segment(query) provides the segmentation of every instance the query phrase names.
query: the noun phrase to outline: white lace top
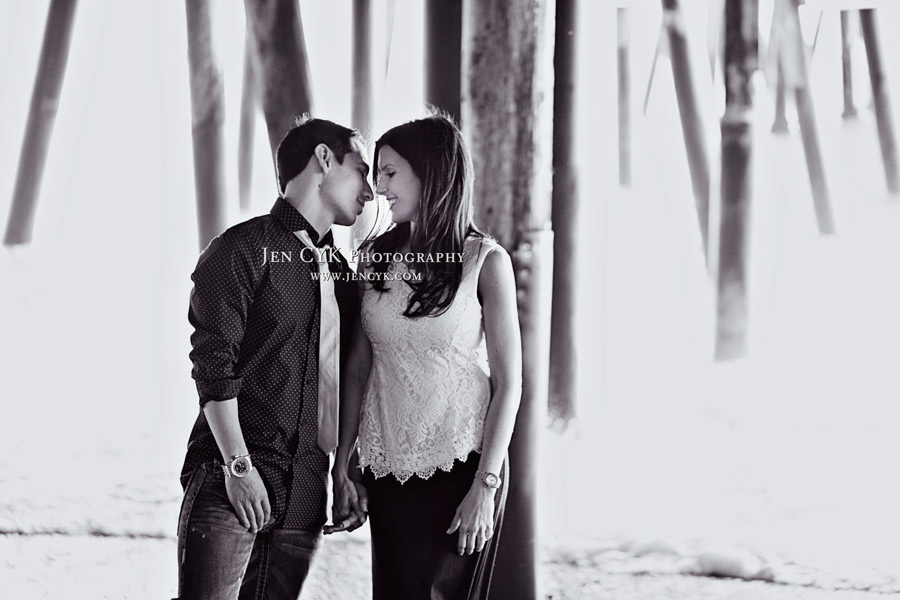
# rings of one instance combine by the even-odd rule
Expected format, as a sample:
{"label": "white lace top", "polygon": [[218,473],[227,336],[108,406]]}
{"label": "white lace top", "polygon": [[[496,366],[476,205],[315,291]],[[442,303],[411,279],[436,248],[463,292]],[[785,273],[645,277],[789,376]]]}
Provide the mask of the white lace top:
{"label": "white lace top", "polygon": [[[449,309],[439,316],[408,318],[403,316],[412,289],[402,281],[390,281],[384,294],[370,288],[364,292],[361,313],[362,325],[372,345],[372,365],[362,404],[359,435],[361,468],[370,468],[377,478],[392,473],[402,484],[413,475],[428,479],[438,468],[450,472],[455,460],[465,460],[471,451],[481,451],[485,419],[491,394],[481,306],[477,298],[477,285],[481,267],[488,252],[499,245],[492,240],[469,237],[464,246],[463,273],[459,289]],[[393,265],[388,272],[402,273],[408,268],[403,263]]]}

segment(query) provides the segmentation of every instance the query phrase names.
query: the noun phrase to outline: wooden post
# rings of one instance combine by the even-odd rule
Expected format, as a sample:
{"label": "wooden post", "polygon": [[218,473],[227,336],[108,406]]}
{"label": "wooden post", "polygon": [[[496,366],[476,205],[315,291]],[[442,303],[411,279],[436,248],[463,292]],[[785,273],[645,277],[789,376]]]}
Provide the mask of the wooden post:
{"label": "wooden post", "polygon": [[27,244],[31,242],[40,190],[65,75],[77,2],[76,0],[53,0],[49,8],[42,45],[19,162],[9,219],[3,243],[8,246]]}
{"label": "wooden post", "polygon": [[784,71],[780,61],[777,61],[776,66],[777,73],[775,118],[771,130],[773,134],[786,134],[790,131],[786,117],[786,93],[785,86]]}
{"label": "wooden post", "polygon": [[631,93],[630,70],[630,57],[629,53],[630,35],[629,7],[618,7],[617,12],[617,31],[618,111],[619,170],[619,183],[623,186],[630,186],[632,182],[631,139]]}
{"label": "wooden post", "polygon": [[511,0],[505,3],[467,0],[464,8],[462,118],[476,168],[475,191],[477,220],[512,253],[518,288],[519,315],[523,341],[523,396],[510,449],[510,490],[492,587],[498,597],[531,600],[544,597],[539,593],[536,514],[538,434],[546,418],[549,371],[553,235],[550,228],[551,204],[552,78],[553,3],[546,0]]}
{"label": "wooden post", "polygon": [[888,189],[891,194],[900,194],[900,176],[898,172],[897,151],[894,133],[890,99],[885,75],[883,70],[875,17],[875,9],[861,9],[860,14],[860,20],[866,49],[867,59],[871,83],[881,149]]}
{"label": "wooden post", "polygon": [[779,48],[779,63],[783,69],[786,88],[794,91],[801,133],[819,230],[823,234],[833,234],[835,229],[831,205],[821,156],[816,123],[806,64],[806,50],[802,37],[799,19],[798,7],[801,0],[776,0],[776,14],[777,24],[781,28]]}
{"label": "wooden post", "polygon": [[556,0],[553,106],[553,142],[552,219],[554,232],[549,406],[551,418],[558,429],[564,430],[575,416],[576,410],[576,294],[578,247],[578,223],[579,201],[577,174],[575,167],[576,149],[576,134],[574,109],[576,92],[577,32],[578,0]]}
{"label": "wooden post", "polygon": [[458,123],[460,116],[462,8],[462,0],[427,0],[425,6],[425,101],[450,113]]}
{"label": "wooden post", "polygon": [[371,137],[374,117],[373,104],[373,82],[372,13],[371,8],[372,0],[353,0],[353,17],[352,94],[352,126],[361,131],[367,138]]}
{"label": "wooden post", "polygon": [[842,66],[843,88],[843,102],[844,106],[842,116],[843,119],[852,119],[857,117],[857,110],[854,104],[853,94],[852,71],[852,51],[854,40],[853,32],[851,28],[852,24],[852,12],[847,10],[842,10],[840,14],[842,45]]}
{"label": "wooden post", "polygon": [[779,26],[780,11],[776,0],[771,24],[767,52],[775,57],[776,83],[775,117],[770,131],[775,135],[787,134],[789,130],[786,114],[786,96],[784,72],[780,59],[781,54],[780,45],[784,42],[778,38],[782,35],[783,27]]}
{"label": "wooden post", "polygon": [[256,96],[257,80],[255,76],[256,66],[254,62],[252,35],[248,26],[245,38],[245,44],[239,130],[238,153],[239,204],[242,211],[249,211],[252,201],[251,195],[253,166],[253,146],[257,113],[257,100]]}
{"label": "wooden post", "polygon": [[224,158],[224,138],[222,128],[224,120],[224,88],[219,65],[213,49],[210,0],[185,0],[187,18],[190,86],[192,113],[192,131],[199,246],[202,249],[226,228],[226,184]]}
{"label": "wooden post", "polygon": [[668,35],[671,62],[684,140],[702,239],[704,255],[708,257],[708,232],[710,177],[703,123],[697,106],[689,55],[686,29],[679,5],[679,0],[662,0],[663,10],[663,23]]}
{"label": "wooden post", "polygon": [[[353,0],[353,17],[352,92],[352,126],[362,132],[368,143],[370,161],[374,145],[373,133],[374,113],[373,74],[374,62],[372,42],[372,13],[371,8],[372,0]],[[376,223],[377,207],[375,201],[366,204],[363,212],[351,228],[351,245],[355,248],[368,237]],[[370,165],[373,172],[377,166]]]}
{"label": "wooden post", "polygon": [[715,83],[716,77],[717,56],[719,53],[721,42],[720,35],[722,31],[722,22],[724,14],[724,0],[710,0],[708,7],[707,53],[710,69],[711,80]]}
{"label": "wooden post", "polygon": [[252,36],[253,47],[259,62],[258,78],[263,110],[266,120],[269,140],[273,155],[282,138],[294,124],[297,117],[313,110],[310,72],[298,1],[294,0],[245,0],[245,9]]}
{"label": "wooden post", "polygon": [[721,123],[722,157],[721,196],[721,211],[717,311],[716,360],[742,358],[747,354],[748,309],[746,276],[747,272],[747,249],[751,193],[751,160],[752,144],[751,121],[752,97],[751,78],[758,65],[758,0],[725,0],[725,45],[724,76],[726,95],[726,107]]}

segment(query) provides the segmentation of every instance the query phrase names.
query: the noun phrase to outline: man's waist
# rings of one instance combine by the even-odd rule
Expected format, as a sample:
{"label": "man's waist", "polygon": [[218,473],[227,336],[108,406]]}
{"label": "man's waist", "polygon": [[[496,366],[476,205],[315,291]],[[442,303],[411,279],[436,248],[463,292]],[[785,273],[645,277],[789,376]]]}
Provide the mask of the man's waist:
{"label": "man's waist", "polygon": [[[299,443],[295,451],[291,452],[286,448],[268,447],[257,442],[250,437],[245,436],[245,442],[255,465],[259,465],[261,469],[268,467],[275,467],[287,470],[296,465],[303,465],[305,468],[324,471],[328,469],[328,456],[313,443]],[[207,436],[200,437],[191,440],[185,460],[186,466],[195,467],[205,462],[213,461],[222,464],[222,456],[211,433]]]}

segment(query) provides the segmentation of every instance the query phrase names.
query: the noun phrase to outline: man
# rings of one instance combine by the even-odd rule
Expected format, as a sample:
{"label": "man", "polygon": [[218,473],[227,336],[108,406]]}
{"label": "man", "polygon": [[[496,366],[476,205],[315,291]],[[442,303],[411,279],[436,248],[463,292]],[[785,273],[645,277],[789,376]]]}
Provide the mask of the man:
{"label": "man", "polygon": [[[355,131],[321,119],[303,119],[284,137],[275,154],[280,196],[269,213],[234,226],[212,241],[201,255],[194,273],[188,318],[195,329],[191,337],[193,369],[202,409],[191,433],[181,478],[185,491],[178,527],[179,595],[184,600],[213,599],[296,600],[321,540],[326,508],[329,455],[336,440],[327,440],[331,425],[320,425],[320,418],[329,418],[329,397],[337,394],[337,388],[322,389],[323,381],[336,381],[338,353],[327,356],[327,331],[344,351],[350,348],[349,332],[359,310],[359,298],[346,259],[333,249],[332,224],[352,225],[372,196],[363,144]],[[328,530],[355,529],[366,519],[359,511]],[[322,276],[323,268],[333,276],[328,282]]]}

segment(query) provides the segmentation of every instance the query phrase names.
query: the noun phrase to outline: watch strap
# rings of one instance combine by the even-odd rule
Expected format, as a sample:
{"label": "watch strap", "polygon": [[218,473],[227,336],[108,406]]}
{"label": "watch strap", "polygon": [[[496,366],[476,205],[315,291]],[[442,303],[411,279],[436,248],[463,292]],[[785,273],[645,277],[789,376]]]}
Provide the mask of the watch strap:
{"label": "watch strap", "polygon": [[[475,476],[480,479],[489,487],[494,489],[498,489],[502,482],[501,478],[497,475],[493,473],[485,471],[480,470],[476,470]],[[494,480],[494,485],[489,481]]]}

